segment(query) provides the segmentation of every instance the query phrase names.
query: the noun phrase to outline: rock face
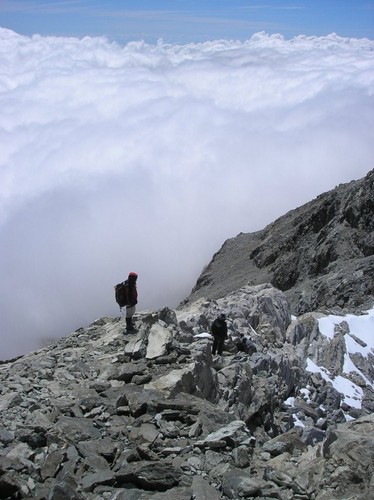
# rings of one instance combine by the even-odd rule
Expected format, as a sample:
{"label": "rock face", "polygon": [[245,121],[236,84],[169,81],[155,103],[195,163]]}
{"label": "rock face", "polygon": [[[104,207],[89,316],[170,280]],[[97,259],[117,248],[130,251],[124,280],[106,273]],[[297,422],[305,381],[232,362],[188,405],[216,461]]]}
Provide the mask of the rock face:
{"label": "rock face", "polygon": [[200,276],[186,303],[192,302],[201,297],[218,299],[247,284],[254,285],[269,283],[284,292],[291,305],[292,312],[297,315],[316,310],[335,310],[344,309],[354,311],[371,307],[374,295],[374,169],[363,179],[339,186],[333,190],[319,196],[314,200],[288,213],[259,232],[247,234],[241,233],[237,237],[227,240]]}
{"label": "rock face", "polygon": [[[356,363],[362,375],[350,382],[359,388],[362,402],[346,400],[334,385],[308,367],[308,363],[324,363],[331,376],[349,379],[341,358],[351,337],[348,323],[338,325],[333,340],[326,339],[319,331],[319,315],[314,312],[292,319],[289,302],[283,292],[268,284],[243,287],[219,299],[200,299],[176,311],[165,309],[137,314],[135,333],[124,335],[125,325],[119,318],[103,318],[50,346],[0,366],[0,499],[35,498],[41,500],[77,499],[204,500],[250,498],[306,499],[315,500],[369,499],[373,491],[374,453],[374,353],[352,357],[350,368]],[[229,334],[223,357],[212,357],[208,327],[222,309],[227,313]],[[236,350],[235,339],[242,333],[250,337],[253,348],[250,355]]]}

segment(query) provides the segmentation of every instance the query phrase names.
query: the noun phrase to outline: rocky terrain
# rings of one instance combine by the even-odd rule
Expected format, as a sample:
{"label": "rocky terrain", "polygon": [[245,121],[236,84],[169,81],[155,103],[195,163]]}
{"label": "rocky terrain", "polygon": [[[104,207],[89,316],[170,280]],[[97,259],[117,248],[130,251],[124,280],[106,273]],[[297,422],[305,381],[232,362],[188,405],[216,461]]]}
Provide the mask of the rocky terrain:
{"label": "rocky terrain", "polygon": [[247,284],[257,285],[268,282],[285,293],[291,305],[292,312],[297,315],[310,311],[320,310],[329,311],[347,310],[356,311],[371,305],[374,299],[374,170],[371,170],[365,178],[341,185],[281,217],[261,231],[254,233],[242,233],[235,237],[226,241],[200,276],[187,302],[192,302],[200,297],[219,298]]}
{"label": "rocky terrain", "polygon": [[[137,314],[137,331],[124,335],[124,322],[118,318],[103,318],[47,347],[0,366],[0,498],[75,499],[171,499],[202,500],[252,498],[305,499],[368,499],[374,490],[374,363],[374,354],[351,356],[359,372],[343,373],[347,342],[355,337],[345,322],[338,324],[332,341],[319,333],[319,314],[312,313],[292,318],[288,300],[283,292],[269,285],[243,287],[219,300],[201,299],[179,311],[165,309]],[[221,310],[228,315],[229,336],[222,356],[212,357],[208,326]],[[307,371],[307,358],[325,368],[334,377],[344,376],[357,387],[357,404],[353,404],[317,372]],[[251,337],[251,353],[236,352],[235,339],[241,332]]]}
{"label": "rocky terrain", "polygon": [[[364,179],[339,187],[287,215],[257,234],[241,235],[225,243],[200,278],[191,296],[176,309],[137,312],[135,332],[126,333],[124,321],[118,317],[101,319],[40,350],[0,364],[0,499],[91,500],[172,500],[259,499],[302,500],[370,500],[374,490],[374,391],[373,312],[364,312],[373,306],[373,171]],[[221,311],[227,314],[229,335],[222,356],[212,356],[209,326]],[[238,351],[236,341],[242,333],[249,339],[249,353]],[[362,316],[326,316],[327,312],[354,311]],[[366,320],[364,332],[356,327],[359,320]],[[327,335],[325,322],[333,327]]]}

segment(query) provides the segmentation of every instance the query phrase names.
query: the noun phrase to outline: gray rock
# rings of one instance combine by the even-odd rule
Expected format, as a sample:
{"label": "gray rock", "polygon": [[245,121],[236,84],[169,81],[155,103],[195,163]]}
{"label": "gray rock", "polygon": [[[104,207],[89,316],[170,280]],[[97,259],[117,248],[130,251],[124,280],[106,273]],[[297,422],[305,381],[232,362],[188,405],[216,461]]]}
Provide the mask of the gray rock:
{"label": "gray rock", "polygon": [[276,441],[268,441],[263,445],[262,450],[265,452],[270,453],[270,455],[275,456],[282,454],[290,450],[291,446],[290,444],[286,442]]}
{"label": "gray rock", "polygon": [[16,498],[20,493],[22,486],[22,484],[17,475],[11,472],[7,472],[0,476],[0,488],[1,494],[3,498]]}
{"label": "gray rock", "polygon": [[196,446],[202,447],[206,446],[211,447],[220,447],[229,446],[232,448],[239,446],[239,444],[248,439],[250,433],[247,431],[245,422],[238,420],[229,423],[226,427],[220,429],[208,435],[205,439],[196,442]]}
{"label": "gray rock", "polygon": [[78,442],[76,447],[82,457],[88,457],[94,455],[99,455],[103,457],[110,463],[112,463],[119,450],[119,444],[116,444],[113,440],[108,437],[104,437],[104,438]]}
{"label": "gray rock", "polygon": [[301,438],[302,442],[303,442],[308,445],[313,446],[314,446],[318,443],[322,442],[325,438],[326,437],[326,433],[322,430],[317,428],[312,427],[310,428],[304,429]]}
{"label": "gray rock", "polygon": [[150,491],[165,491],[178,485],[180,480],[180,474],[176,469],[169,465],[160,463],[145,463],[133,464],[129,464],[116,473],[116,481],[119,486],[124,485],[133,484],[142,489]]}
{"label": "gray rock", "polygon": [[247,446],[241,445],[236,448],[235,447],[231,453],[231,454],[233,458],[234,464],[236,467],[240,469],[248,467],[250,465],[251,455],[250,450]]}
{"label": "gray rock", "polygon": [[192,484],[192,492],[194,500],[217,500],[223,497],[221,495],[217,490],[211,486],[207,480],[200,476],[194,476]]}
{"label": "gray rock", "polygon": [[59,481],[50,490],[48,495],[47,500],[65,500],[69,497],[69,500],[83,500],[84,498],[77,490],[77,485],[69,483],[65,481]]}
{"label": "gray rock", "polygon": [[127,383],[131,382],[134,376],[138,375],[144,375],[147,369],[145,363],[129,363],[131,364],[126,364],[122,366],[115,370],[113,374],[109,376],[109,380],[118,380],[123,381]]}
{"label": "gray rock", "polygon": [[64,451],[60,449],[57,449],[48,454],[45,461],[40,469],[40,475],[44,482],[46,478],[55,477],[62,464],[66,457],[66,455]]}
{"label": "gray rock", "polygon": [[8,431],[4,429],[0,429],[0,442],[5,445],[7,445],[13,441],[14,439],[14,433]]}
{"label": "gray rock", "polygon": [[96,428],[91,420],[66,416],[59,418],[50,434],[55,435],[58,439],[72,443],[93,439],[97,439],[101,437],[100,429]]}
{"label": "gray rock", "polygon": [[225,495],[230,499],[237,499],[243,497],[261,497],[261,492],[267,485],[266,481],[256,477],[253,477],[244,471],[237,471],[233,469],[224,475],[222,487]]}
{"label": "gray rock", "polygon": [[172,338],[172,331],[164,326],[160,322],[156,322],[158,323],[153,324],[149,332],[148,339],[146,354],[146,359],[153,359],[162,356],[166,355],[171,344]]}
{"label": "gray rock", "polygon": [[114,484],[116,476],[110,469],[104,470],[90,474],[84,476],[80,483],[82,490],[86,492],[92,491],[97,485],[102,484]]}

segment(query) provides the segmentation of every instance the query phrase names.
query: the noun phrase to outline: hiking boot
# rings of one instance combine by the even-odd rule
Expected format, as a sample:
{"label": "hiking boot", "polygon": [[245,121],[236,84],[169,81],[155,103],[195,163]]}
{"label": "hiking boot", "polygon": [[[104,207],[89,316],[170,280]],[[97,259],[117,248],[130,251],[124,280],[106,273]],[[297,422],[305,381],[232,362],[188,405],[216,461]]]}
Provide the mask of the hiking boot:
{"label": "hiking boot", "polygon": [[133,331],[135,329],[132,321],[132,318],[126,318],[126,331]]}

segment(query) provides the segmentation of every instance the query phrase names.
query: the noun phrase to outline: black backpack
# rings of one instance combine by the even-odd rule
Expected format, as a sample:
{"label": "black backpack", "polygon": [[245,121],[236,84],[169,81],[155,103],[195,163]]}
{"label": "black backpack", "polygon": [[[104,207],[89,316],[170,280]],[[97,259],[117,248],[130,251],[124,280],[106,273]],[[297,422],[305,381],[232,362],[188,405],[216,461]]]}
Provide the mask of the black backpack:
{"label": "black backpack", "polygon": [[127,306],[126,301],[125,284],[124,283],[120,283],[116,285],[115,286],[115,299],[120,308],[124,307],[126,304]]}

